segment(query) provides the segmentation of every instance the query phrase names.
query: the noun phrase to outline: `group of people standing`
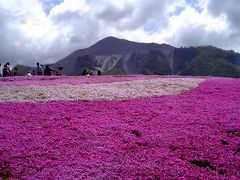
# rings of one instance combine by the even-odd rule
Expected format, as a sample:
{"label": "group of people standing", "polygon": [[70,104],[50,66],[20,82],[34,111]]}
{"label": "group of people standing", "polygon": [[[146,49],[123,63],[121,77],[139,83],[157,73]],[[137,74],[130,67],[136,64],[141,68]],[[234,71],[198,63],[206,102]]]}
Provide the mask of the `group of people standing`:
{"label": "group of people standing", "polygon": [[17,68],[14,68],[14,70],[12,72],[10,68],[10,64],[8,61],[5,65],[4,63],[3,69],[1,63],[0,64],[0,77],[1,77],[16,76],[17,74]]}
{"label": "group of people standing", "polygon": [[[36,75],[40,76],[42,75],[49,76],[56,75],[54,76],[59,76],[63,75],[63,67],[60,66],[56,69],[51,69],[49,65],[40,65],[39,61],[38,63],[37,61],[36,67],[31,69],[31,71],[28,71],[26,75],[28,76],[32,76]],[[15,68],[11,70],[9,61],[8,63],[7,61],[6,65],[5,63],[3,69],[0,62],[0,77],[6,77],[11,76],[24,75],[19,73],[18,74],[18,69],[16,66]],[[84,69],[82,73],[83,77],[84,75],[89,76],[94,74],[94,72],[92,70]],[[102,75],[101,69],[100,68],[96,68],[97,72],[97,75]],[[45,66],[45,68],[43,67]]]}
{"label": "group of people standing", "polygon": [[42,75],[49,76],[54,75],[59,76],[63,75],[63,67],[57,67],[59,68],[55,70],[50,68],[49,65],[46,65],[44,69],[42,64],[41,66],[38,61],[36,67],[36,68],[32,70],[32,73],[28,72],[27,76],[28,74],[28,76],[35,75]]}
{"label": "group of people standing", "polygon": [[[50,65],[46,65],[44,69],[42,64],[41,66],[38,62],[36,66],[32,71],[33,72],[27,72],[26,76],[39,75],[44,75],[49,76],[54,75],[59,76],[63,75],[63,67],[59,67],[56,69],[52,69],[48,66]],[[11,70],[9,61],[4,65],[3,69],[1,63],[0,64],[0,77],[18,76],[18,68],[16,67],[12,70]]]}

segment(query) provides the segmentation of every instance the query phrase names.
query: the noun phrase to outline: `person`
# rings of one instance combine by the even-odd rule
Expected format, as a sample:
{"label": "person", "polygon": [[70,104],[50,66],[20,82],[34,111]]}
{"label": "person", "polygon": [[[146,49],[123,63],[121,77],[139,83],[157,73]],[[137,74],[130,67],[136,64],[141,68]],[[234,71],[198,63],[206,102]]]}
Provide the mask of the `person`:
{"label": "person", "polygon": [[44,72],[42,67],[39,63],[38,61],[37,64],[37,65],[35,69],[36,75],[43,75],[43,71]]}
{"label": "person", "polygon": [[93,71],[91,70],[90,69],[89,75],[93,76],[91,75],[93,75]]}
{"label": "person", "polygon": [[13,71],[13,76],[17,76],[17,74],[18,68],[16,66]]}
{"label": "person", "polygon": [[2,67],[0,62],[0,77],[2,77]]}
{"label": "person", "polygon": [[97,74],[99,75],[103,74],[101,72],[101,68],[98,68],[97,70]]}
{"label": "person", "polygon": [[8,69],[6,64],[5,64],[2,70],[2,75],[3,77],[7,77],[8,75]]}
{"label": "person", "polygon": [[63,67],[58,67],[58,68],[55,73],[56,76],[61,76],[63,73]]}
{"label": "person", "polygon": [[35,70],[32,70],[32,75],[36,75],[36,74]]}
{"label": "person", "polygon": [[28,71],[27,76],[32,76],[30,72],[29,73]]}
{"label": "person", "polygon": [[2,71],[2,76],[5,77],[11,76],[11,71],[9,66],[10,64],[8,61],[4,66],[3,70]]}
{"label": "person", "polygon": [[7,76],[11,76],[11,74],[10,63],[8,61],[6,64],[7,72]]}
{"label": "person", "polygon": [[82,76],[86,76],[88,73],[88,72],[85,68],[82,73]]}
{"label": "person", "polygon": [[51,76],[53,71],[49,66],[50,65],[46,65],[44,72],[44,75],[47,76]]}

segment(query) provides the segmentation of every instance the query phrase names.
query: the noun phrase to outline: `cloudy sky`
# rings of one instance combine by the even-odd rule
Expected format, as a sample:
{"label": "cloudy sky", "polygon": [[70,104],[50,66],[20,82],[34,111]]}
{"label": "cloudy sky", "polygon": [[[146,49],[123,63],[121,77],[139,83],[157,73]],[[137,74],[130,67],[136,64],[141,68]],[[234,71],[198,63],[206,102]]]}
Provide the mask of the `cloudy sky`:
{"label": "cloudy sky", "polygon": [[186,47],[190,46],[213,45],[221,48],[234,50],[240,53],[240,0],[134,0],[32,0],[0,0],[0,64],[9,61],[13,64],[18,63],[28,65],[34,65],[38,61],[45,63],[49,63],[54,62],[66,56],[76,49],[85,48],[93,44],[104,37],[111,36],[141,42],[148,42],[165,43],[179,47],[182,46]]}

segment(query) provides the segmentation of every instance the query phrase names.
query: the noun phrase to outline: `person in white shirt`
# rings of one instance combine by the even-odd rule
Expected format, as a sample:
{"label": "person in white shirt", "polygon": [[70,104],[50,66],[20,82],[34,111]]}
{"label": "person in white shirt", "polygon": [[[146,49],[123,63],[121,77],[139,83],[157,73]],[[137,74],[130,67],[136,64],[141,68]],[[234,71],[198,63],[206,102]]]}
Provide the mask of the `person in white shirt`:
{"label": "person in white shirt", "polygon": [[29,73],[28,71],[27,76],[32,76],[30,72]]}
{"label": "person in white shirt", "polygon": [[37,65],[35,69],[36,75],[43,75],[43,73],[44,71],[42,67],[39,63],[38,61],[37,64]]}

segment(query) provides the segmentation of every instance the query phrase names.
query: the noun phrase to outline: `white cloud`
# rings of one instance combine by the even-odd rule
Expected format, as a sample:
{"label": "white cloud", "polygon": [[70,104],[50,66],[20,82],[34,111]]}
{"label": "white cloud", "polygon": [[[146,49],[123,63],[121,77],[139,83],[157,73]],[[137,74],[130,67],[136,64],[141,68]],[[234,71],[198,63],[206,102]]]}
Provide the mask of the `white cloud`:
{"label": "white cloud", "polygon": [[237,8],[239,4],[238,0],[221,1],[213,0],[197,0],[195,5],[188,0],[171,0],[167,1],[163,0],[117,0],[113,1],[103,0],[63,0],[44,0],[44,7],[42,0],[0,0],[0,57],[0,61],[12,61],[12,63],[23,63],[29,65],[34,65],[37,57],[41,62],[46,63],[54,62],[66,56],[76,49],[88,47],[97,41],[107,36],[114,36],[140,42],[147,42],[166,43],[177,46],[187,46],[212,45],[224,48],[240,51],[239,43],[240,37],[240,24],[238,20],[240,16],[239,12]]}

